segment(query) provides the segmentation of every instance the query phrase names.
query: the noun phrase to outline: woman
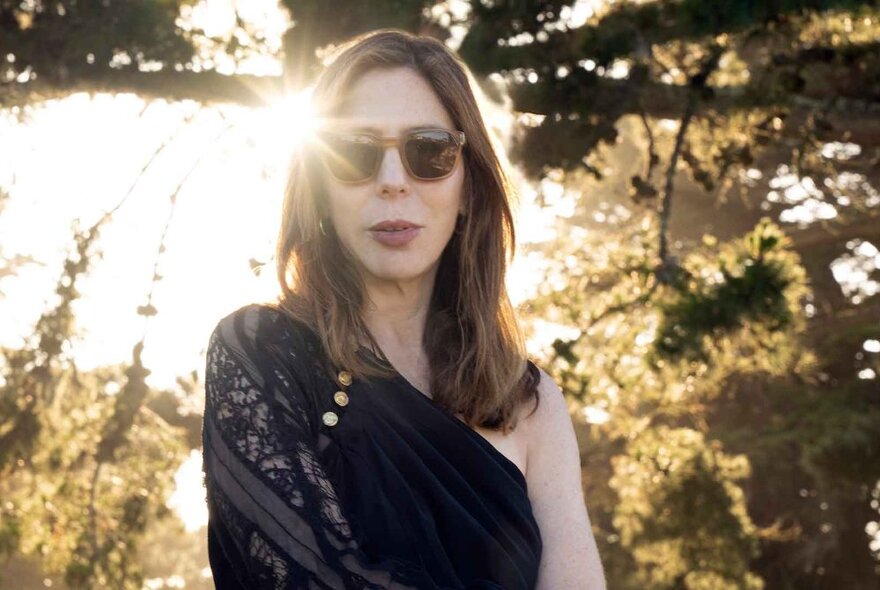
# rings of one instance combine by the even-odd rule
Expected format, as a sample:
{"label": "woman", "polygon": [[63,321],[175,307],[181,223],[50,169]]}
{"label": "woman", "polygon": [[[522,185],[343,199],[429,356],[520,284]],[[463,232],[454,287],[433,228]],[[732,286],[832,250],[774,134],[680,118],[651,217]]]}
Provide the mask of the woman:
{"label": "woman", "polygon": [[526,359],[522,337],[504,287],[505,266],[515,246],[508,185],[485,128],[467,67],[439,41],[389,29],[363,35],[342,46],[311,92],[322,126],[294,157],[276,256],[282,294],[276,303],[247,305],[222,318],[208,341],[203,445],[209,508],[209,557],[217,588],[308,588],[527,589],[604,588],[604,581],[582,494],[578,448],[564,398],[549,376]]}

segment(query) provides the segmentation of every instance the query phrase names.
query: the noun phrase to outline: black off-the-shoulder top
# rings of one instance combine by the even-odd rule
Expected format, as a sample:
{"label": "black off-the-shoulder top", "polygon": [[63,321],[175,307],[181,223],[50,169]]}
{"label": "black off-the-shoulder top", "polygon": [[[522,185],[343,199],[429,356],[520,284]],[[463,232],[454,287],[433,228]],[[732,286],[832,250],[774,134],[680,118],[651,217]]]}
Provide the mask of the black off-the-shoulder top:
{"label": "black off-the-shoulder top", "polygon": [[535,587],[542,549],[541,534],[532,512],[525,479],[520,469],[482,436],[411,385],[399,372],[393,379],[331,380],[316,361],[320,348],[314,333],[266,305],[250,304],[221,319],[209,339],[206,363],[206,401],[203,428],[204,477],[209,510],[208,551],[215,584],[217,589],[323,589],[527,590]]}

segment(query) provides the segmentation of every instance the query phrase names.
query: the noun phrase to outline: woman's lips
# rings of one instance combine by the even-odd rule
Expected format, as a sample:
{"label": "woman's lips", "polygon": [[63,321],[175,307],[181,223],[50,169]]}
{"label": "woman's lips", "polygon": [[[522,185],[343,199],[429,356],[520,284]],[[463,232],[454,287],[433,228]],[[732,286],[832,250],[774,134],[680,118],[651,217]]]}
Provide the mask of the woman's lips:
{"label": "woman's lips", "polygon": [[420,231],[421,227],[411,227],[406,229],[393,231],[374,230],[370,230],[370,234],[375,240],[389,247],[397,247],[405,245],[414,239]]}

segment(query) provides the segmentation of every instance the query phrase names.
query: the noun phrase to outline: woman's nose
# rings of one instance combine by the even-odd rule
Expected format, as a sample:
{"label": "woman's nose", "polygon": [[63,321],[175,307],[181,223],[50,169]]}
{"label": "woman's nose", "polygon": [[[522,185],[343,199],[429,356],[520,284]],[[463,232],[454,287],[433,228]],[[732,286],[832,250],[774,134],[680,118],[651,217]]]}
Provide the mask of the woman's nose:
{"label": "woman's nose", "polygon": [[377,182],[378,188],[382,191],[391,190],[398,191],[409,186],[409,180],[407,172],[396,147],[390,146],[385,149],[379,169],[377,173]]}

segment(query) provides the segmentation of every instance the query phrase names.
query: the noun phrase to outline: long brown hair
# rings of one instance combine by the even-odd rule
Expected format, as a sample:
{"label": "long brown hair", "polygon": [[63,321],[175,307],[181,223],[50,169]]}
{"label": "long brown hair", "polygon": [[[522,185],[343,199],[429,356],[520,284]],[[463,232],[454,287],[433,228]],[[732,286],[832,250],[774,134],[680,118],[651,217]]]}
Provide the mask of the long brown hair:
{"label": "long brown hair", "polygon": [[[514,224],[510,204],[514,191],[494,149],[470,82],[474,78],[459,57],[438,40],[394,29],[381,29],[354,37],[336,49],[312,89],[311,100],[319,117],[331,117],[345,100],[347,91],[362,74],[377,68],[409,67],[424,78],[431,86],[457,127],[468,138],[462,154],[464,169],[463,198],[467,207],[441,257],[427,316],[423,342],[430,365],[430,392],[435,403],[460,416],[469,424],[508,431],[516,425],[519,404],[537,397],[538,370],[526,357],[524,338],[505,288],[505,274],[515,250]],[[331,365],[350,371],[354,378],[391,377],[397,374],[367,329],[359,313],[365,300],[365,285],[330,225],[321,174],[314,151],[302,146],[294,151],[284,202],[276,252],[277,276],[282,291],[273,306],[293,319],[308,325],[318,337]],[[380,364],[358,354],[359,343],[366,343],[380,360]]]}

